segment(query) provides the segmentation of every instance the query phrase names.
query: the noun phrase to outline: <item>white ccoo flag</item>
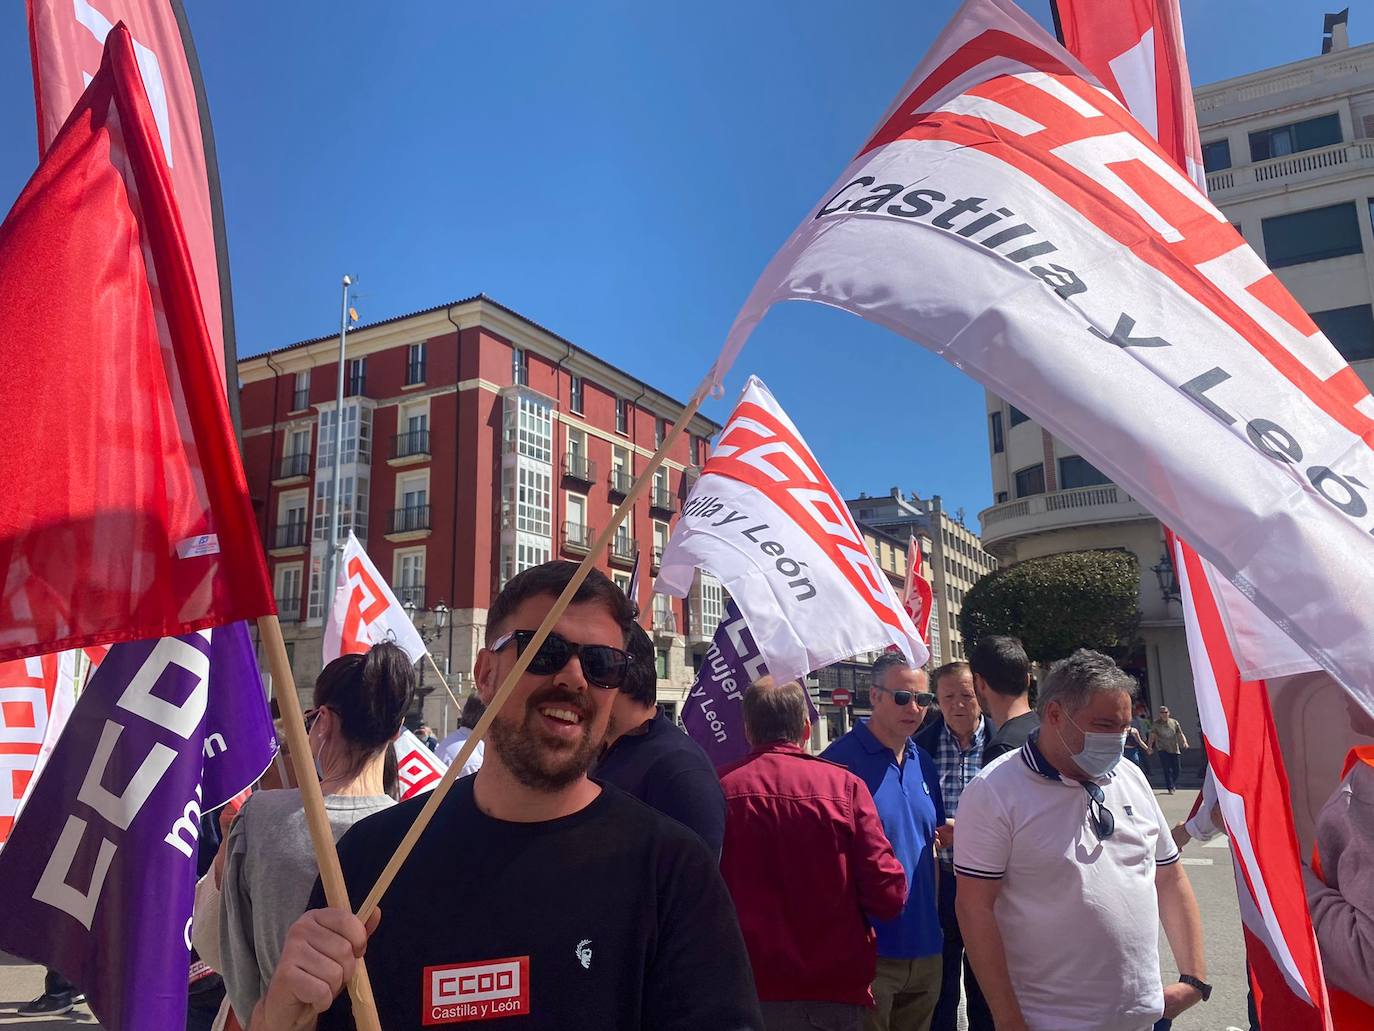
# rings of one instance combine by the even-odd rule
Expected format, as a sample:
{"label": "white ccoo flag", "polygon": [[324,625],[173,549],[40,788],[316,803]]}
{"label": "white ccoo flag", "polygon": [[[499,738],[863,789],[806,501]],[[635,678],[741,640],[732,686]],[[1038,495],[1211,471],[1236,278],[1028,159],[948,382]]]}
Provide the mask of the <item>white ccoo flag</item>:
{"label": "white ccoo flag", "polygon": [[743,614],[770,674],[787,681],[856,654],[897,646],[914,666],[927,662],[928,650],[884,573],[877,567],[850,513],[796,429],[760,380],[752,376],[684,508],[662,558],[655,592],[686,597],[698,566],[720,579]]}
{"label": "white ccoo flag", "polygon": [[326,664],[342,654],[365,652],[374,644],[390,640],[402,648],[414,663],[420,660],[427,654],[427,648],[409,617],[356,538],[351,530],[342,554],[335,593],[323,634],[323,660]]}
{"label": "white ccoo flag", "polygon": [[1306,652],[1374,711],[1374,533],[1374,398],[1291,296],[1219,211],[1116,100],[1040,26],[1008,0],[967,0],[857,155],[768,265],[733,326],[711,375],[717,386],[758,320],[779,300],[811,300],[851,311],[922,343],[1012,403],[1068,443],[1192,544]]}

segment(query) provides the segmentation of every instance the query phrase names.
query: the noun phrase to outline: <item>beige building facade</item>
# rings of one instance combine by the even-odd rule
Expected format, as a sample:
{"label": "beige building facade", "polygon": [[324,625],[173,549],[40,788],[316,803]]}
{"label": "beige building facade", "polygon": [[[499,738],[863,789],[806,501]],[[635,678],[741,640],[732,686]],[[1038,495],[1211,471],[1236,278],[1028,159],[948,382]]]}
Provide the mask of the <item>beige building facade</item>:
{"label": "beige building facade", "polygon": [[905,542],[913,533],[921,541],[927,578],[931,584],[935,603],[931,621],[931,660],[934,665],[967,659],[967,651],[957,622],[966,594],[977,581],[998,567],[998,560],[984,548],[978,534],[964,524],[962,511],[951,514],[945,509],[939,494],[923,500],[916,493],[904,494],[894,486],[886,496],[861,496],[845,501],[856,521]]}

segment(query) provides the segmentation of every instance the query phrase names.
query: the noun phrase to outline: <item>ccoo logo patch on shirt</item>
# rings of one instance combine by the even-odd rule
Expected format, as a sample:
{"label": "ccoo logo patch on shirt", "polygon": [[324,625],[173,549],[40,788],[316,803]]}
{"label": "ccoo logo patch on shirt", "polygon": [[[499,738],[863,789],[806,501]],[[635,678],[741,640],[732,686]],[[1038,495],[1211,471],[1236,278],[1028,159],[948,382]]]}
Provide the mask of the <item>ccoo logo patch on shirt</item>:
{"label": "ccoo logo patch on shirt", "polygon": [[529,955],[454,965],[426,967],[423,972],[424,988],[422,1023],[426,1026],[529,1015]]}

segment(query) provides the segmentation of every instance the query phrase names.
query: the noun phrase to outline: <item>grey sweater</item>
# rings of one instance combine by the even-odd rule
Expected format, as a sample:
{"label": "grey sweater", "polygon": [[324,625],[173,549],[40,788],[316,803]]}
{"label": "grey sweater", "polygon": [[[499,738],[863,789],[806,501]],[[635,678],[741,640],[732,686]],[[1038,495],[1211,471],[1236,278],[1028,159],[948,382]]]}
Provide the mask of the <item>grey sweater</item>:
{"label": "grey sweater", "polygon": [[1307,896],[1327,982],[1374,1006],[1374,766],[1358,761],[1318,816],[1316,826],[1317,848],[1324,876],[1320,878],[1304,865]]}
{"label": "grey sweater", "polygon": [[[255,1003],[264,994],[280,957],[288,929],[304,912],[319,871],[298,789],[258,791],[246,801],[230,832],[222,884],[220,940],[222,973],[228,996],[240,1023],[247,1028]],[[389,796],[329,796],[324,799],[335,841],[354,823],[395,804]]]}

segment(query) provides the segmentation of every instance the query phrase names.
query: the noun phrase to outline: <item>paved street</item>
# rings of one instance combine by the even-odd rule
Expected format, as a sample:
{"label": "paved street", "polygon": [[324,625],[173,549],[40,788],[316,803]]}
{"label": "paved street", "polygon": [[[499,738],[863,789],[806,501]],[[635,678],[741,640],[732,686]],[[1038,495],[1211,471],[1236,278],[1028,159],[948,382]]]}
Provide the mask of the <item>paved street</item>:
{"label": "paved street", "polygon": [[[1208,843],[1192,842],[1184,849],[1182,861],[1198,899],[1203,919],[1209,982],[1216,988],[1211,1000],[1194,1008],[1173,1023],[1174,1031],[1222,1031],[1229,1028],[1248,1029],[1244,947],[1228,839],[1219,836]],[[1174,797],[1157,790],[1160,803],[1171,825],[1186,817],[1196,794],[1196,788],[1181,788]],[[1162,932],[1160,936],[1161,965],[1166,984],[1177,977],[1178,971]]]}
{"label": "paved street", "polygon": [[63,1029],[81,1027],[94,1028],[98,1026],[86,1006],[79,1006],[71,1014],[52,1018],[25,1018],[14,1015],[17,1006],[38,996],[43,990],[44,969],[0,953],[0,1027],[22,1027],[39,1031],[57,1031]]}
{"label": "paved street", "polygon": [[[1211,1001],[1190,1011],[1174,1023],[1174,1031],[1222,1031],[1247,1028],[1244,951],[1227,839],[1219,838],[1207,844],[1191,843],[1184,851],[1184,861],[1203,914],[1210,982],[1216,989]],[[0,954],[0,1027],[23,1027],[41,1031],[97,1026],[85,1005],[64,1018],[28,1019],[15,1016],[15,1007],[41,993],[43,969]],[[1171,824],[1186,816],[1195,794],[1193,789],[1183,789],[1175,796],[1159,793],[1159,800]],[[1172,957],[1161,933],[1161,961],[1166,983],[1178,975]]]}

